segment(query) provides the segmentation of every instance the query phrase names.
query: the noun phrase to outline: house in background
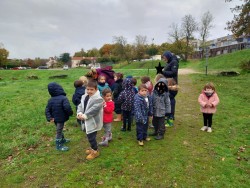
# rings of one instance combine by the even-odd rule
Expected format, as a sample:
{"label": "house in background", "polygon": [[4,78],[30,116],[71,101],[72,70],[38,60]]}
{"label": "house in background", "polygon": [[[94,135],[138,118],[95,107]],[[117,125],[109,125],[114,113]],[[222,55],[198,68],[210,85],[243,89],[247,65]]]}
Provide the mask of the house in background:
{"label": "house in background", "polygon": [[48,62],[46,62],[46,66],[49,67],[53,67],[54,64],[58,64],[57,63],[56,57],[50,57]]}
{"label": "house in background", "polygon": [[72,68],[79,67],[81,63],[81,62],[85,60],[90,62],[90,64],[95,64],[97,59],[96,57],[72,57],[71,62],[71,66]]}
{"label": "house in background", "polygon": [[161,60],[161,55],[155,55],[150,57],[152,58],[150,59],[155,60]]}

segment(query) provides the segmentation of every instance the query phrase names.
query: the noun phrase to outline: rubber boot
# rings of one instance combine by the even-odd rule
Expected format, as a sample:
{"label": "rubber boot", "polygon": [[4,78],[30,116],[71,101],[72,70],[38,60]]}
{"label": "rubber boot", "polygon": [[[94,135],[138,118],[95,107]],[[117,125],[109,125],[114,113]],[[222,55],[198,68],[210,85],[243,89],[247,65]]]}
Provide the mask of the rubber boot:
{"label": "rubber boot", "polygon": [[117,114],[116,119],[113,120],[116,122],[121,121],[121,117],[122,115],[121,114]]}
{"label": "rubber boot", "polygon": [[102,146],[108,146],[108,143],[109,137],[103,137],[102,140],[102,142],[99,142],[99,145]]}
{"label": "rubber boot", "polygon": [[56,141],[56,149],[60,151],[67,151],[70,149],[68,147],[64,146],[63,147],[62,140],[63,139],[56,139],[55,143]]}
{"label": "rubber boot", "polygon": [[64,134],[62,134],[62,141],[61,139],[62,143],[63,144],[70,142],[70,139],[66,139],[64,136]]}

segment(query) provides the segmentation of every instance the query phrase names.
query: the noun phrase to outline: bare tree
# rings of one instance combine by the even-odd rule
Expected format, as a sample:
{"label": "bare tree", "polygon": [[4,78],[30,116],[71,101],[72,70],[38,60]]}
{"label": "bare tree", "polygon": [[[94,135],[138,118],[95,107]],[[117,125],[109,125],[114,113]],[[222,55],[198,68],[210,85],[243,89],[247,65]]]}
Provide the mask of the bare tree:
{"label": "bare tree", "polygon": [[213,28],[212,22],[214,18],[213,18],[212,14],[208,11],[204,13],[201,19],[201,21],[199,25],[199,28],[198,28],[200,36],[202,40],[201,46],[202,48],[202,52],[201,56],[203,59],[204,54],[204,50],[206,47],[206,41],[209,35],[210,30]]}
{"label": "bare tree", "polygon": [[170,27],[171,30],[168,34],[170,38],[171,42],[176,42],[180,40],[181,40],[181,39],[183,35],[180,29],[179,28],[178,24],[174,23],[172,23],[172,25]]}
{"label": "bare tree", "polygon": [[135,38],[135,42],[136,58],[139,59],[143,59],[145,55],[146,51],[147,38],[146,36],[138,35]]}
{"label": "bare tree", "polygon": [[185,37],[186,43],[186,47],[184,56],[184,60],[186,61],[190,52],[192,51],[192,48],[190,46],[190,39],[194,38],[193,37],[193,34],[196,30],[197,32],[197,25],[198,25],[196,21],[195,22],[195,18],[191,15],[186,15],[182,20],[182,30]]}
{"label": "bare tree", "polygon": [[123,59],[127,58],[124,56],[126,56],[125,47],[127,43],[127,39],[125,37],[121,36],[113,36],[113,41],[115,44],[113,51],[113,53],[117,56],[122,59]]}

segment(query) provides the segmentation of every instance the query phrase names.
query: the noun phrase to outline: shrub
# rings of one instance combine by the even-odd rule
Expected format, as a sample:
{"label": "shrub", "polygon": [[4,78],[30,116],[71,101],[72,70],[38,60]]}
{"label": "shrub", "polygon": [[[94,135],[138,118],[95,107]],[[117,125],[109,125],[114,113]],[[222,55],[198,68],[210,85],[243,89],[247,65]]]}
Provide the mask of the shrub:
{"label": "shrub", "polygon": [[250,70],[250,60],[244,60],[246,61],[242,61],[240,65],[240,68],[244,71],[245,71],[249,72]]}

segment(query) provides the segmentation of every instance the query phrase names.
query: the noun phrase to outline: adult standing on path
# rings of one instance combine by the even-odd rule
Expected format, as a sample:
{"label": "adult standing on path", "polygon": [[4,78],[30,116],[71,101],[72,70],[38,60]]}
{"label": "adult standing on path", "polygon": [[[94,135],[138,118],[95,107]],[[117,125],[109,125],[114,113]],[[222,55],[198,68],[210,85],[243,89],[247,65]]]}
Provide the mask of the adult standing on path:
{"label": "adult standing on path", "polygon": [[[173,78],[175,81],[177,85],[178,83],[178,74],[179,62],[176,56],[174,55],[169,51],[165,51],[162,56],[164,61],[166,62],[166,64],[163,70],[163,75],[167,78]],[[174,118],[175,112],[175,106],[176,102],[175,97],[176,96],[178,91],[169,90],[169,94],[171,105],[171,112],[170,114],[166,114],[167,119],[167,123],[169,126],[173,126],[173,121],[175,117]]]}

